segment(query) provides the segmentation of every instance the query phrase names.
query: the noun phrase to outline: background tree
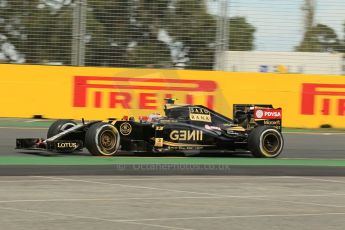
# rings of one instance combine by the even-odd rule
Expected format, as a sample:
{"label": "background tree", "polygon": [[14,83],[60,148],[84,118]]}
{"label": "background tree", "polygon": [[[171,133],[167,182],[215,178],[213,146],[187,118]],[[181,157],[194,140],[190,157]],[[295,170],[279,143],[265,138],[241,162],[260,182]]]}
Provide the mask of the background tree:
{"label": "background tree", "polygon": [[87,30],[86,32],[88,37],[86,45],[86,65],[121,66],[121,63],[127,63],[126,50],[134,35],[131,30],[130,17],[130,5],[129,1],[107,0],[90,0],[88,3],[88,11],[86,25]]}
{"label": "background tree", "polygon": [[70,64],[71,44],[72,35],[71,30],[72,23],[71,16],[71,7],[61,7],[55,11],[51,8],[40,1],[20,0],[12,0],[10,1],[4,1],[7,3],[0,7],[0,18],[2,18],[3,25],[0,25],[0,34],[6,37],[8,42],[12,44],[18,54],[17,60],[13,60],[9,59],[10,62],[22,62],[18,60],[23,60],[28,63],[49,63],[56,62],[64,64]]}
{"label": "background tree", "polygon": [[254,48],[254,39],[255,27],[247,22],[245,17],[235,17],[234,18],[230,18],[229,23],[230,38],[229,43],[229,49],[233,51],[246,51],[253,50]]}
{"label": "background tree", "polygon": [[[183,68],[212,69],[214,60],[216,29],[216,17],[208,12],[204,1],[195,0],[88,0],[87,10],[86,33],[83,38],[86,45],[85,63],[90,66],[149,67],[159,67],[170,68],[177,65]],[[60,63],[66,65],[71,65],[72,47],[72,41],[77,38],[76,34],[72,34],[73,12],[76,6],[73,0],[16,0],[6,1],[0,0],[0,59],[10,62],[43,63]],[[254,27],[245,21],[245,17],[230,18],[230,42],[229,46],[231,50],[252,50],[254,46]]]}
{"label": "background tree", "polygon": [[22,63],[26,61],[25,57],[22,53],[18,51],[18,48],[14,45],[18,45],[18,41],[26,40],[27,36],[22,25],[22,17],[24,16],[24,12],[18,15],[13,8],[13,5],[21,3],[19,0],[14,0],[10,2],[1,0],[0,3],[0,62],[5,62]]}
{"label": "background tree", "polygon": [[303,52],[333,52],[342,50],[341,45],[341,41],[339,40],[337,35],[334,30],[330,27],[326,25],[321,24],[317,24],[317,25],[312,27],[308,30],[305,33],[302,41],[299,46],[296,47],[296,51]]}
{"label": "background tree", "polygon": [[185,1],[179,1],[175,4],[174,9],[170,14],[169,21],[165,27],[173,39],[174,42],[179,42],[182,46],[181,51],[185,53],[185,57],[188,61],[185,63],[187,68],[210,69],[213,67],[214,51],[214,46],[216,35],[216,21],[213,15],[208,14],[205,6],[202,1],[194,0],[189,0]]}
{"label": "background tree", "polygon": [[345,53],[345,21],[343,24],[343,35],[344,33],[343,38],[340,42],[340,47],[338,51],[344,53]]}

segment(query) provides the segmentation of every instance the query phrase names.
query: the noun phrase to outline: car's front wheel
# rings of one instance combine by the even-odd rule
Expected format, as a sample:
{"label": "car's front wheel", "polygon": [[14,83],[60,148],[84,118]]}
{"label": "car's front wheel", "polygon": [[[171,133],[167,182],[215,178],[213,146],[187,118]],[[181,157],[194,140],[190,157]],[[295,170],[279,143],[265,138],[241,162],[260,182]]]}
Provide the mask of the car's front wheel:
{"label": "car's front wheel", "polygon": [[120,136],[118,130],[112,125],[108,123],[99,122],[94,124],[87,130],[85,138],[85,145],[88,150],[92,155],[97,156],[114,156],[117,152],[119,148],[120,142]]}
{"label": "car's front wheel", "polygon": [[72,120],[58,120],[56,121],[50,125],[50,126],[47,133],[47,138],[53,137],[54,136],[75,126],[78,124]]}
{"label": "car's front wheel", "polygon": [[249,149],[255,157],[264,158],[274,158],[278,156],[282,151],[284,143],[283,137],[281,133],[279,131],[272,127],[266,126],[260,126],[255,128],[254,128],[249,135],[248,140],[248,147]]}

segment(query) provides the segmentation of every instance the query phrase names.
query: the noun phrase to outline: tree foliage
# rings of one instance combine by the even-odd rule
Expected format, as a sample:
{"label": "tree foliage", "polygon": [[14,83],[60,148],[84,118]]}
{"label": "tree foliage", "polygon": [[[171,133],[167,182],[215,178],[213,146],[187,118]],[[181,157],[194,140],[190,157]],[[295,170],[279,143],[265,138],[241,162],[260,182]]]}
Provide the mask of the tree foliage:
{"label": "tree foliage", "polygon": [[255,27],[247,22],[245,18],[243,17],[234,17],[229,20],[230,25],[229,28],[230,34],[229,49],[235,51],[246,51],[253,50],[254,48],[254,39]]}
{"label": "tree foliage", "polygon": [[[86,31],[84,39],[86,43],[86,65],[120,66],[127,67],[172,67],[176,65],[185,68],[209,69],[213,68],[217,20],[215,16],[208,13],[204,1],[194,0],[88,0],[87,12]],[[67,65],[71,65],[72,47],[72,40],[77,38],[72,34],[74,1],[68,0],[10,0],[4,6],[0,3],[0,44],[6,42],[13,45],[18,54],[22,54],[27,63],[48,63],[57,62]],[[252,50],[254,46],[254,36],[255,28],[242,17],[229,18],[229,32],[231,37],[229,44],[230,50]],[[10,57],[7,61],[13,61]]]}
{"label": "tree foliage", "polygon": [[317,26],[312,26],[310,29],[305,32],[304,37],[302,41],[299,46],[296,47],[296,51],[303,52],[332,52],[341,51],[343,48],[342,42],[338,37],[335,31],[330,27],[326,25],[320,24],[315,25]]}
{"label": "tree foliage", "polygon": [[[19,0],[6,1],[6,4],[0,8],[0,19],[3,23],[0,26],[0,34],[6,37],[6,42],[13,44],[17,52],[24,56],[26,63],[46,63],[57,62],[66,64],[70,62],[72,30],[71,8],[67,7],[61,7],[58,11],[54,12],[45,5],[40,3],[39,1]],[[15,62],[17,61],[7,58],[11,61]]]}

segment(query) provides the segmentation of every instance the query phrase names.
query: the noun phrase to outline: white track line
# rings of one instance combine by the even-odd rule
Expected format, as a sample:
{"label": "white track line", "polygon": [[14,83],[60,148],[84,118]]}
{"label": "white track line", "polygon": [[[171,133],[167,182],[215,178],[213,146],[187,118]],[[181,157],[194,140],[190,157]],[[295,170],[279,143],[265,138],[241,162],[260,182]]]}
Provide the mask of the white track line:
{"label": "white track line", "polygon": [[55,216],[59,216],[80,219],[85,219],[99,221],[118,223],[133,224],[137,225],[153,227],[166,229],[187,230],[193,230],[189,228],[183,228],[164,225],[153,224],[141,223],[147,221],[165,221],[188,220],[200,220],[221,219],[256,218],[261,218],[270,217],[268,218],[277,217],[275,218],[282,217],[297,217],[299,218],[319,216],[326,216],[345,215],[345,212],[336,212],[314,213],[307,213],[285,214],[270,214],[248,215],[239,215],[217,216],[200,216],[188,217],[154,218],[130,219],[109,219],[93,217],[76,215],[39,211],[27,209],[21,209],[5,207],[0,207],[1,210],[20,212],[40,214]]}
{"label": "white track line", "polygon": [[186,228],[182,228],[169,226],[153,224],[141,223],[138,222],[133,220],[129,221],[124,220],[110,219],[101,218],[85,216],[76,215],[59,213],[51,212],[39,211],[27,209],[21,209],[5,207],[0,207],[1,210],[30,213],[41,214],[55,216],[59,216],[73,218],[82,219],[86,219],[91,220],[108,222],[119,223],[133,224],[137,225],[153,227],[168,229],[185,230],[192,230],[194,229]]}
{"label": "white track line", "polygon": [[345,184],[345,181],[334,180],[328,179],[315,178],[311,177],[297,177],[303,179],[316,181],[323,182],[327,182],[336,183]]}
{"label": "white track line", "polygon": [[120,186],[130,188],[144,189],[153,190],[164,191],[173,192],[188,193],[192,194],[205,195],[219,197],[225,197],[222,195],[214,194],[210,193],[206,193],[190,191],[181,190],[169,189],[158,188],[154,187],[140,186],[131,185],[115,183],[110,183],[95,181],[86,180],[72,179],[65,178],[59,177],[54,177],[38,176],[34,176],[37,177],[44,178],[59,179],[67,181],[76,182],[81,182],[85,183],[98,184],[116,186]]}
{"label": "white track line", "polygon": [[168,197],[164,196],[166,197],[135,197],[125,198],[127,197],[121,198],[88,198],[82,199],[78,198],[74,199],[47,199],[27,200],[8,200],[0,201],[0,203],[12,203],[33,202],[79,202],[83,201],[87,202],[92,201],[114,201],[135,200],[165,200],[186,199],[223,199],[227,197],[212,197],[208,196],[204,197],[200,196],[189,197],[185,196],[177,197]]}
{"label": "white track line", "polygon": [[283,203],[281,202],[286,203],[302,205],[310,205],[323,207],[336,208],[344,208],[345,206],[343,205],[333,205],[323,204],[312,202],[307,202],[293,201],[278,199],[259,198],[247,198],[250,199],[258,200],[269,201],[273,201]]}
{"label": "white track line", "polygon": [[[101,182],[86,180],[70,179],[58,177],[54,177],[36,176],[37,177],[45,178],[58,179],[65,179],[66,181],[79,182],[95,184],[109,185],[112,186],[119,186],[131,188],[147,189],[152,190],[175,192],[187,193],[192,194],[205,195],[213,197],[224,198],[230,198],[234,196],[217,194],[213,193],[198,192],[182,190],[169,189],[165,189],[153,187],[143,186],[138,186],[130,185],[115,183],[109,183]],[[235,197],[237,198],[241,198],[255,200],[262,200],[278,202],[295,204],[304,205],[319,206],[337,208],[342,208],[345,206],[339,206],[323,204],[316,203],[291,201],[275,199],[270,199],[266,198],[266,199],[254,197]]]}
{"label": "white track line", "polygon": [[[315,216],[336,215],[345,215],[345,212],[327,212],[325,213],[311,213],[281,214],[269,214],[249,215],[239,215],[219,216],[205,216],[185,217],[160,218],[140,219],[129,219],[123,220],[124,221],[128,222],[143,221],[160,221],[181,220],[192,220],[213,219],[219,219],[240,218],[252,218],[273,217],[298,217]],[[118,220],[121,221],[122,221],[122,220]]]}
{"label": "white track line", "polygon": [[[234,198],[238,199],[250,199],[252,198],[258,200],[266,200],[277,201],[273,199],[264,199],[267,198],[294,197],[326,197],[341,196],[345,196],[345,194],[306,194],[286,195],[282,194],[281,196],[277,195],[263,196],[243,196],[229,195],[221,197],[207,196],[187,196],[169,197],[163,196],[165,197],[131,197],[109,198],[66,198],[58,199],[60,198],[54,199],[30,199],[8,200],[0,200],[0,203],[14,203],[37,202],[80,202],[101,201],[113,201],[136,200],[168,200],[191,199],[230,199]],[[314,203],[305,203],[308,204],[313,204],[319,206],[323,206],[325,205]],[[295,201],[277,200],[283,202],[293,202]],[[329,206],[332,207],[345,207],[345,206]],[[298,204],[302,204],[302,202],[298,202]]]}
{"label": "white track line", "polygon": [[285,214],[269,214],[247,215],[238,215],[216,216],[205,216],[183,217],[179,217],[157,218],[153,218],[131,219],[109,219],[93,217],[66,214],[51,212],[46,212],[27,209],[20,209],[14,208],[0,207],[1,210],[15,211],[48,215],[74,218],[83,219],[89,219],[93,220],[110,222],[123,223],[131,223],[135,224],[151,226],[156,227],[174,229],[180,229],[185,230],[188,228],[180,228],[168,226],[160,225],[138,223],[144,221],[160,221],[183,220],[191,220],[214,219],[220,219],[241,218],[251,218],[274,217],[297,217],[318,216],[322,216],[345,215],[345,212],[335,212],[313,213],[307,213]]}

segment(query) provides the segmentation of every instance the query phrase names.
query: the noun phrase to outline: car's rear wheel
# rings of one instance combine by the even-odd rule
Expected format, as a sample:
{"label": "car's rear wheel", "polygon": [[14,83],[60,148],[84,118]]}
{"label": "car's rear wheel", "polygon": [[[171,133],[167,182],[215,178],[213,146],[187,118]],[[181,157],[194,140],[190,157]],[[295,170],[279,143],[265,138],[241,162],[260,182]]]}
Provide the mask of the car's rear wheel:
{"label": "car's rear wheel", "polygon": [[87,130],[85,138],[85,145],[88,150],[92,155],[99,156],[114,156],[117,152],[119,148],[120,142],[120,136],[118,130],[112,125],[108,123],[99,122],[94,124]]}
{"label": "car's rear wheel", "polygon": [[53,137],[54,136],[75,126],[78,124],[72,120],[56,120],[49,128],[47,134],[47,138]]}
{"label": "car's rear wheel", "polygon": [[249,149],[255,157],[264,158],[274,158],[278,156],[279,156],[282,151],[284,143],[283,137],[281,133],[277,130],[272,127],[266,126],[261,126],[254,128],[249,135],[248,140],[248,147]]}

